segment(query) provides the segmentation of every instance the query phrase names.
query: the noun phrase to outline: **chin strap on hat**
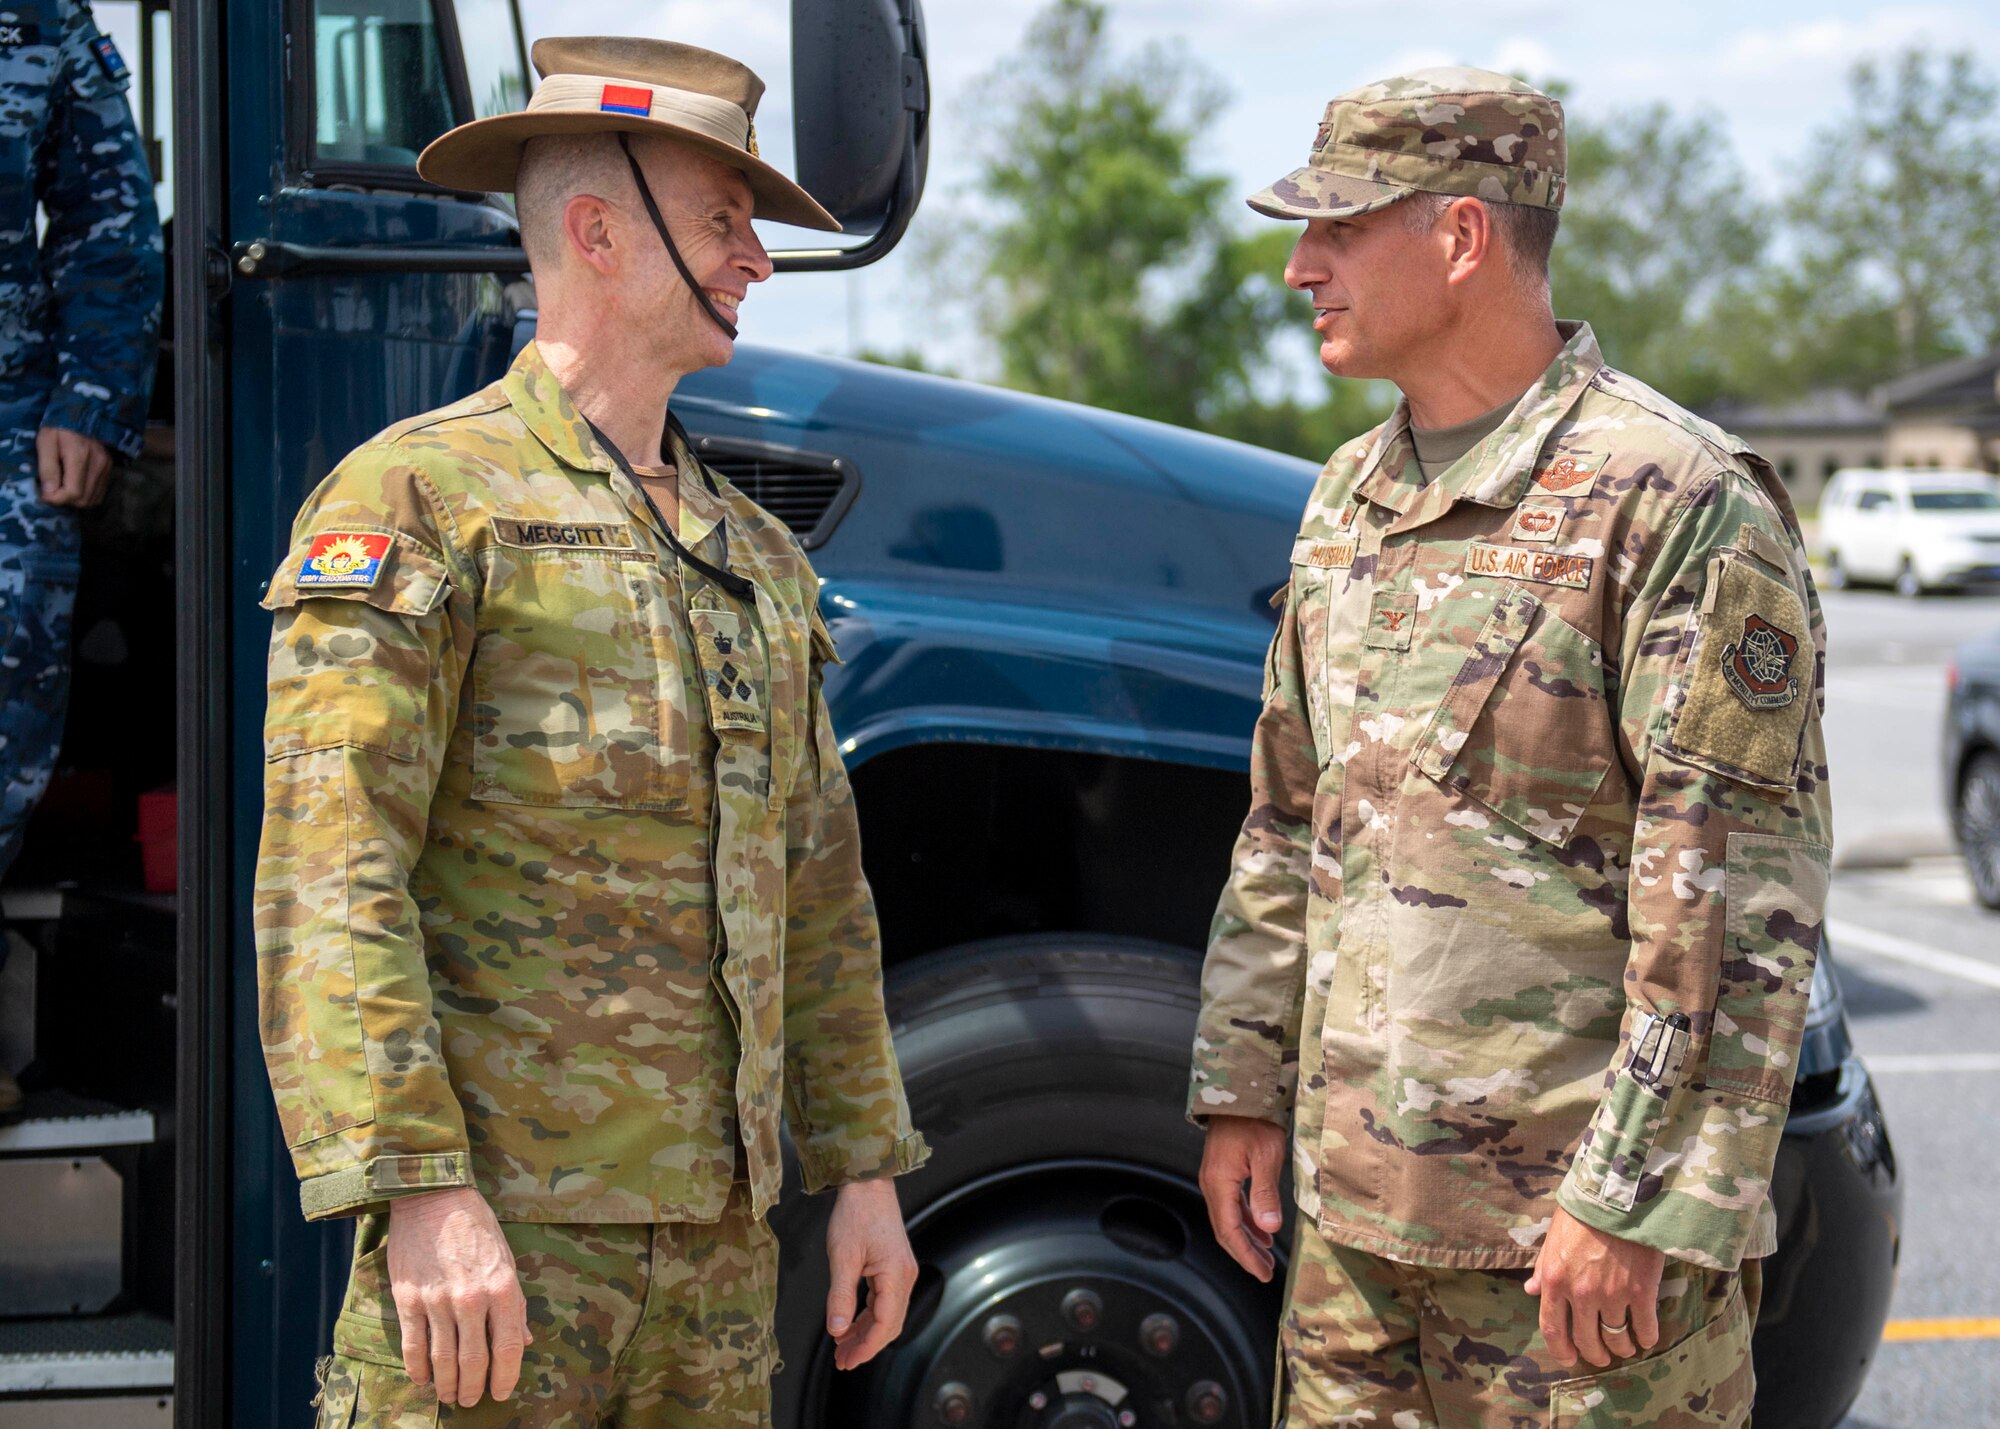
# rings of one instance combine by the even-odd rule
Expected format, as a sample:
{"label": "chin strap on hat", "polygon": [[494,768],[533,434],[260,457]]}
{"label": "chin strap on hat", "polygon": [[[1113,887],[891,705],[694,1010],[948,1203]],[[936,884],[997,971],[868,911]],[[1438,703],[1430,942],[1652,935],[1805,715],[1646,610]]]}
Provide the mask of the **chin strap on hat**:
{"label": "chin strap on hat", "polygon": [[738,328],[721,313],[692,275],[669,232],[642,171],[630,147],[627,134],[620,132],[616,137],[629,166],[644,207],[678,273],[710,319],[733,340],[738,336]]}

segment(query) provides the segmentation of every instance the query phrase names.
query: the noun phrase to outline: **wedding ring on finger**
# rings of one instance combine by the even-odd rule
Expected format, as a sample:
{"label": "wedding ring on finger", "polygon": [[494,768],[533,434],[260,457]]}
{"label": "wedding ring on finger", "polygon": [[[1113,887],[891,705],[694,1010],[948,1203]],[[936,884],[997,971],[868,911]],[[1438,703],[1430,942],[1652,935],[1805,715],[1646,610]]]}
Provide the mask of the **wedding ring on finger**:
{"label": "wedding ring on finger", "polygon": [[1605,1322],[1600,1315],[1598,1322],[1602,1334],[1609,1336],[1614,1335],[1629,1335],[1630,1326],[1629,1315],[1626,1321],[1613,1325]]}

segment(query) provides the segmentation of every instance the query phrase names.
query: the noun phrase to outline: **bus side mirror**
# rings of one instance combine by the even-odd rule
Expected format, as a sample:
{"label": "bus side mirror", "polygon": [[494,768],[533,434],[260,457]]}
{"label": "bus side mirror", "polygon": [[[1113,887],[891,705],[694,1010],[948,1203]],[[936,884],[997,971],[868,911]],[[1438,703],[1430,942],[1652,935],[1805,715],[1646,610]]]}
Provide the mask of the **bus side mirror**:
{"label": "bus side mirror", "polygon": [[918,206],[927,167],[929,95],[924,26],[920,0],[792,0],[792,60],[795,145],[798,181],[852,233],[870,236],[854,248],[782,251],[771,255],[779,270],[816,271],[857,268],[883,257],[900,239]]}

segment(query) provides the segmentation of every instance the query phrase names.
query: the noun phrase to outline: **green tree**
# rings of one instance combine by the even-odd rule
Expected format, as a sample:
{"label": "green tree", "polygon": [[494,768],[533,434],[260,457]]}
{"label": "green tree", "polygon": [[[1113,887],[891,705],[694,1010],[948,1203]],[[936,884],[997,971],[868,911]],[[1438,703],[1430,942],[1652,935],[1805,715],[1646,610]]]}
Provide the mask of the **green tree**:
{"label": "green tree", "polygon": [[933,267],[975,272],[980,277],[978,322],[1005,383],[1040,393],[1273,444],[1318,458],[1331,449],[1319,439],[1337,431],[1343,439],[1360,409],[1351,393],[1324,404],[1259,396],[1283,381],[1269,354],[1282,327],[1310,323],[1281,281],[1283,247],[1266,231],[1245,235],[1233,227],[1237,199],[1224,175],[1197,170],[1192,155],[1225,99],[1217,79],[1179,50],[1155,45],[1128,57],[1113,50],[1103,0],[1055,0],[1032,21],[1023,51],[999,64],[977,87],[974,100],[985,119],[976,186],[983,214],[933,258]]}
{"label": "green tree", "polygon": [[1940,56],[1913,47],[1887,66],[1864,61],[1849,76],[1849,112],[1820,129],[1788,204],[1789,232],[1799,258],[1770,293],[1768,313],[1781,326],[1786,364],[1799,380],[1878,380],[1939,359],[2000,344],[2000,102],[1993,79],[1967,51]]}
{"label": "green tree", "polygon": [[1725,131],[1709,117],[1679,117],[1662,104],[1613,114],[1597,125],[1570,122],[1569,188],[1550,268],[1557,314],[1589,319],[1608,359],[1686,405],[1705,405],[1733,385],[1729,347],[1739,311],[1757,282],[1769,222],[1751,193]]}

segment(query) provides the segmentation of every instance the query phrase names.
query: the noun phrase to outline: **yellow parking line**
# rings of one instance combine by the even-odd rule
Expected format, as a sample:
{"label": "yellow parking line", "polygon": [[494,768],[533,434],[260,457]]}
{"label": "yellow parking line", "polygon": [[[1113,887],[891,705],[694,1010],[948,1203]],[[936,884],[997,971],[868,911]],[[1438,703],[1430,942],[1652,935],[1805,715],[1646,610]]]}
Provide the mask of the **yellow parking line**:
{"label": "yellow parking line", "polygon": [[1884,1340],[1890,1342],[1911,1342],[1972,1339],[2000,1339],[2000,1316],[1891,1320],[1885,1327]]}

